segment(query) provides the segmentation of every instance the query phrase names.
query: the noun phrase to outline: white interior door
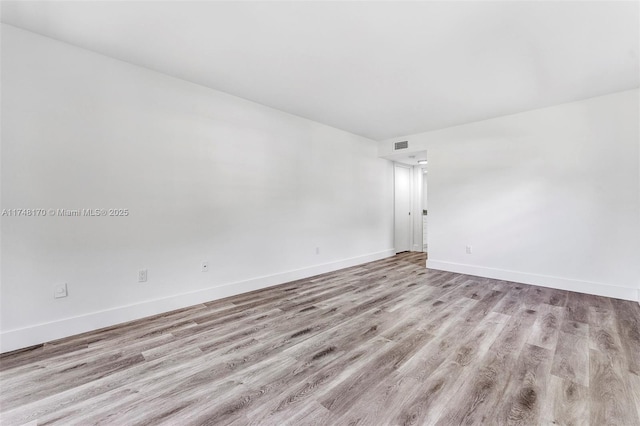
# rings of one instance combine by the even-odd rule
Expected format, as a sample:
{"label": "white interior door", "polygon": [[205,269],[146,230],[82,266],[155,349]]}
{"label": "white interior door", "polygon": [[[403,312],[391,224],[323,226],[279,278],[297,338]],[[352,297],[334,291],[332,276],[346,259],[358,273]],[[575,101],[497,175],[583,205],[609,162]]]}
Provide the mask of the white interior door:
{"label": "white interior door", "polygon": [[396,164],[394,168],[394,244],[396,253],[411,250],[411,171],[410,167]]}
{"label": "white interior door", "polygon": [[423,241],[422,251],[427,253],[428,249],[427,237],[428,227],[428,216],[423,213],[428,212],[427,197],[427,174],[426,170],[422,170],[422,210],[423,214],[422,218],[423,234],[422,243]]}

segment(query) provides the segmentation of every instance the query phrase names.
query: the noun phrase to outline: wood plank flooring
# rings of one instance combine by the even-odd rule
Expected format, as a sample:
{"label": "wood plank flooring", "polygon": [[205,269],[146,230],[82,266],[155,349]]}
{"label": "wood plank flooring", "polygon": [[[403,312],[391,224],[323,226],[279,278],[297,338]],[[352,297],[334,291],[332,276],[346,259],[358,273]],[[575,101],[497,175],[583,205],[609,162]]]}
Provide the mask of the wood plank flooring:
{"label": "wood plank flooring", "polygon": [[640,425],[640,307],[637,303],[426,269],[422,253],[405,253],[387,259],[196,306],[2,355],[0,359],[0,418],[2,425],[45,424],[83,425],[102,424],[125,425],[329,425],[461,425]]}

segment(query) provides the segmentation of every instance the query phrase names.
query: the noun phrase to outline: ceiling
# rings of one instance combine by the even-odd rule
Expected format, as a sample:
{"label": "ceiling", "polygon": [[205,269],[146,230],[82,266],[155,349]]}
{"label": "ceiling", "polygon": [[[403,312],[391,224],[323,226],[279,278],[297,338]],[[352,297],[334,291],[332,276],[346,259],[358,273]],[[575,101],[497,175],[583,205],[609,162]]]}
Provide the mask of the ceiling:
{"label": "ceiling", "polygon": [[377,140],[421,132],[639,87],[639,2],[562,2],[486,1],[464,2],[186,2],[125,1],[1,2],[3,22],[123,60]]}

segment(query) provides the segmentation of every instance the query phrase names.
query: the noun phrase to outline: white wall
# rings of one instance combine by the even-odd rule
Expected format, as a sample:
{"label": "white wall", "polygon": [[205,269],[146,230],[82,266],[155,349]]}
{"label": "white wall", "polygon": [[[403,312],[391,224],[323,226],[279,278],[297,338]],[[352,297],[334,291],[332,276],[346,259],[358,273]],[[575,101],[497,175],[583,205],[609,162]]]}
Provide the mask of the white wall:
{"label": "white wall", "polygon": [[[403,136],[379,143],[379,155],[390,155],[394,140],[409,140],[410,150],[429,150],[429,258],[427,267],[636,300],[640,274],[639,100],[638,89],[416,135]],[[465,254],[466,244],[473,245],[473,254]]]}
{"label": "white wall", "polygon": [[[373,141],[158,73],[11,27],[2,25],[2,209],[33,208],[128,208],[129,217],[2,217],[1,350],[5,351],[164,311],[388,256],[393,253],[392,163],[377,157],[377,146]],[[69,297],[53,300],[53,284],[68,282]],[[148,267],[148,283],[137,283],[137,270]],[[200,273],[201,261],[210,261],[210,272]]]}

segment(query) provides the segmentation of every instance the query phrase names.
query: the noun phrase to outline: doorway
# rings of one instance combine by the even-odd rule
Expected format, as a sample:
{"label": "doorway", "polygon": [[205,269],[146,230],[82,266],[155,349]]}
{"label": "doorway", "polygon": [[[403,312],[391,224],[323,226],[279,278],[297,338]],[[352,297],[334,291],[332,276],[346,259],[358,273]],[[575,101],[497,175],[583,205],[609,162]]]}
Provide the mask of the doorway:
{"label": "doorway", "polygon": [[394,240],[395,252],[398,253],[411,250],[412,233],[411,214],[411,167],[396,163],[394,167]]}

